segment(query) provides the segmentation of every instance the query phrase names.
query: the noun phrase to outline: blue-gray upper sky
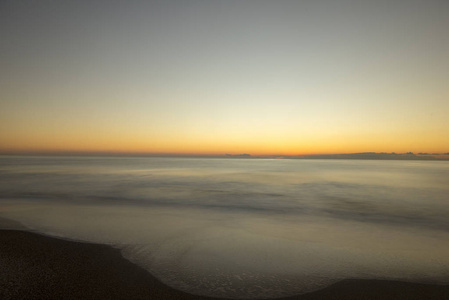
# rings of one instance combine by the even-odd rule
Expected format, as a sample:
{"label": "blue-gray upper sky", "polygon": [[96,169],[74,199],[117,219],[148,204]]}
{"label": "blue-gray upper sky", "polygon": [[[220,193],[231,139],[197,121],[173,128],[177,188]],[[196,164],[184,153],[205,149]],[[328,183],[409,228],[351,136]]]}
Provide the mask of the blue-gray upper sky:
{"label": "blue-gray upper sky", "polygon": [[381,1],[98,1],[14,1],[0,1],[0,127],[0,149],[69,150],[96,150],[222,153],[226,152],[279,153],[289,154],[364,151],[448,151],[449,141],[446,133],[449,123],[449,1]]}

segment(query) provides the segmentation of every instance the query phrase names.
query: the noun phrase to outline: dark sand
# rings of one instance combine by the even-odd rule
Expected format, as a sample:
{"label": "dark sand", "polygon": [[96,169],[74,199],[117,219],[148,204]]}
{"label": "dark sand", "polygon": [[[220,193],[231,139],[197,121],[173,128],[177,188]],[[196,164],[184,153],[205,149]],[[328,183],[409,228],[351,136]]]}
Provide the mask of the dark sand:
{"label": "dark sand", "polygon": [[[133,264],[122,257],[119,250],[105,245],[73,242],[24,231],[12,230],[0,230],[0,299],[182,299],[218,299],[191,295],[171,288],[159,281],[143,269]],[[325,289],[308,294],[290,297],[284,299],[312,300],[327,299],[363,300],[368,299],[421,299],[425,300],[436,299],[449,299],[449,285],[419,284],[378,280],[344,280]]]}

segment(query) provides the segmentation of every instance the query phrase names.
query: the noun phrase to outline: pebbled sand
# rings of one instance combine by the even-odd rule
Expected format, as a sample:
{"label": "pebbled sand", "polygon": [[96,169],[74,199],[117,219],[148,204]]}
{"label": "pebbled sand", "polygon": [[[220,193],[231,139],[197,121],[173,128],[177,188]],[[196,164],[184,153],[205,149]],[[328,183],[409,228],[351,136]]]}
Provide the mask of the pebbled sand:
{"label": "pebbled sand", "polygon": [[[0,299],[162,299],[199,299],[218,299],[192,295],[173,289],[160,282],[146,271],[123,258],[118,250],[106,245],[83,243],[64,240],[24,231],[14,230],[0,230]],[[344,280],[325,289],[308,294],[295,296],[281,299],[316,300],[339,299],[375,300],[402,299],[415,300],[435,300],[449,299],[449,285],[418,284],[379,280]]]}

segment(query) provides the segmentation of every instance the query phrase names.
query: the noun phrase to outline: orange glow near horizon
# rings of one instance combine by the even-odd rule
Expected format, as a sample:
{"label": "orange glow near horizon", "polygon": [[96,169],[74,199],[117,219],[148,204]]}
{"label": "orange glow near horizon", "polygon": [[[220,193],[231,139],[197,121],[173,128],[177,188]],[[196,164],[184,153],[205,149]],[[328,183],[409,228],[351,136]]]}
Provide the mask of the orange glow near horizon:
{"label": "orange glow near horizon", "polygon": [[235,136],[225,139],[220,136],[212,137],[197,137],[190,135],[175,138],[171,137],[128,135],[121,136],[96,134],[92,132],[88,135],[79,133],[70,135],[62,133],[58,134],[54,132],[50,135],[38,134],[31,136],[24,135],[21,140],[17,135],[3,136],[0,151],[12,153],[78,152],[99,153],[159,154],[213,155],[236,154],[247,153],[253,155],[297,155],[334,154],[368,152],[391,152],[402,153],[409,152],[446,153],[448,148],[437,146],[440,141],[437,137],[428,136],[425,144],[430,144],[434,147],[421,147],[422,138],[418,143],[411,135],[408,140],[404,138],[400,140],[393,136],[389,137],[385,136],[362,138],[344,136],[307,138],[299,138],[295,139],[288,137],[279,138],[269,137],[248,138]]}

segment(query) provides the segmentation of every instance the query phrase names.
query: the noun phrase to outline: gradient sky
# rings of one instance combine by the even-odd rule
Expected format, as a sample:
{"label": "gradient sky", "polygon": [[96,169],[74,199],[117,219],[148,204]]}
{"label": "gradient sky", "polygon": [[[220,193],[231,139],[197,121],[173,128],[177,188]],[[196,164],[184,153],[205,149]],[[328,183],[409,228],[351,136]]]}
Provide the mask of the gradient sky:
{"label": "gradient sky", "polygon": [[449,0],[305,1],[125,1],[11,0],[0,2],[0,151],[106,151],[129,152],[292,154],[339,153],[372,151],[399,152],[449,152]]}

